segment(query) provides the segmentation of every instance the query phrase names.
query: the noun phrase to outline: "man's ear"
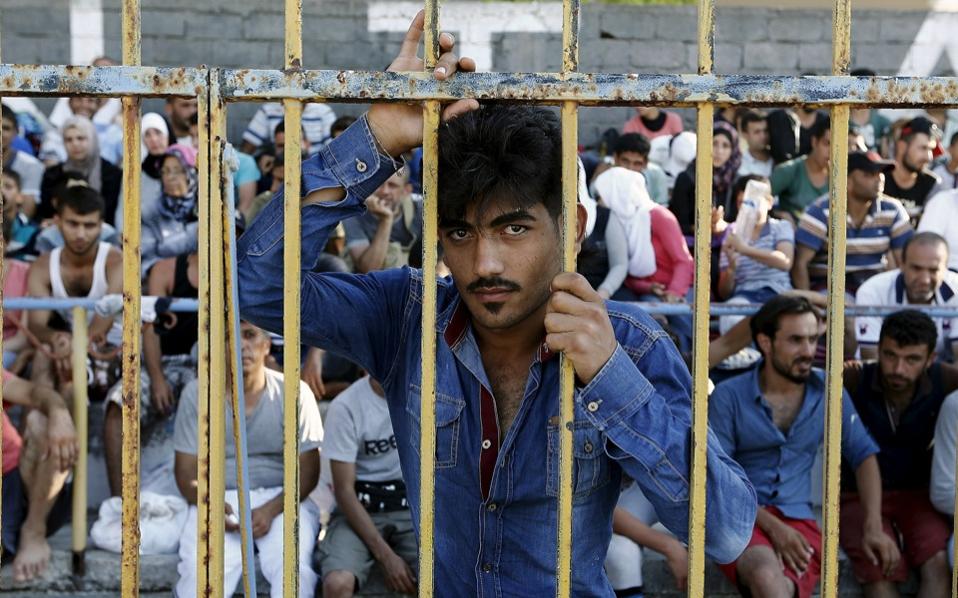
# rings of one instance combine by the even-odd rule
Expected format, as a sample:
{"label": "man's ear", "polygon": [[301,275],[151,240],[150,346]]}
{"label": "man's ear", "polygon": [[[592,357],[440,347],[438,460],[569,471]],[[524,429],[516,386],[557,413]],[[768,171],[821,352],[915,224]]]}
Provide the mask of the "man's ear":
{"label": "man's ear", "polygon": [[581,246],[585,238],[588,216],[585,206],[581,203],[576,203],[576,216],[577,220],[575,250],[577,254],[581,250]]}

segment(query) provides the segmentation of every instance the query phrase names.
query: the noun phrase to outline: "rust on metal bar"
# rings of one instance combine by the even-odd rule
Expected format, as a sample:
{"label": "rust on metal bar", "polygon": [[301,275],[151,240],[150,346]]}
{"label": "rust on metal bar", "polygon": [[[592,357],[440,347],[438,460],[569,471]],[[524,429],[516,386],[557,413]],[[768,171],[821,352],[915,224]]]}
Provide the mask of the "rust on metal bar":
{"label": "rust on metal bar", "polygon": [[73,315],[72,375],[73,390],[72,409],[79,450],[74,467],[72,495],[72,529],[73,573],[76,577],[85,575],[84,559],[87,535],[88,427],[87,347],[89,343],[86,308],[76,307],[72,311]]}
{"label": "rust on metal bar", "polygon": [[[693,326],[693,371],[690,485],[688,533],[689,541],[689,568],[688,597],[701,598],[704,593],[707,496],[705,492],[707,471],[708,407],[708,358],[711,249],[711,229],[712,187],[708,182],[712,180],[712,144],[714,113],[714,104],[706,103],[699,106],[697,113],[697,143],[695,205],[695,262]],[[714,0],[698,0],[698,67],[700,75],[709,76],[713,67],[715,16]]]}
{"label": "rust on metal bar", "polygon": [[[210,419],[209,415],[211,390],[210,379],[211,348],[210,343],[211,317],[211,289],[210,266],[213,253],[210,249],[210,231],[212,219],[210,209],[210,188],[211,144],[209,103],[207,95],[203,94],[198,97],[198,132],[199,150],[197,158],[198,178],[198,256],[199,260],[198,315],[198,409],[197,434],[197,554],[196,558],[197,576],[196,596],[208,596],[210,592],[210,530],[211,520],[210,497]],[[211,86],[214,92],[215,80]]]}
{"label": "rust on metal bar", "polygon": [[[573,363],[563,354],[560,358],[559,389],[559,489],[557,517],[557,577],[556,594],[558,598],[572,597],[571,571],[572,567],[573,493],[573,434],[575,375]],[[576,272],[576,253],[578,186],[578,104],[574,101],[566,101],[561,104],[562,172],[562,255],[563,271]],[[572,76],[578,68],[579,58],[579,21],[581,8],[578,0],[563,0],[563,31],[562,76]]]}
{"label": "rust on metal bar", "polygon": [[173,68],[138,66],[91,66],[29,65],[15,64],[11,65],[0,65],[0,93],[5,95],[58,96],[68,95],[119,96],[125,95],[155,97],[168,96],[195,96],[205,92],[207,76],[206,69],[179,67]]}
{"label": "rust on metal bar", "polygon": [[[830,191],[828,233],[828,281],[826,383],[827,393],[825,421],[823,476],[823,515],[821,596],[831,598],[838,595],[838,559],[842,424],[844,338],[845,326],[845,275],[846,253],[848,136],[850,111],[848,106],[835,106],[831,112]],[[847,74],[850,57],[851,0],[835,0],[833,19],[833,75],[840,76]]]}
{"label": "rust on metal bar", "polygon": [[461,73],[448,81],[437,81],[420,72],[402,72],[310,70],[292,73],[277,70],[223,69],[220,74],[224,97],[229,101],[277,100],[284,98],[316,100],[367,102],[374,100],[399,101],[452,100],[462,98],[519,102],[533,101],[547,103],[576,101],[581,105],[618,105],[630,103],[678,107],[694,107],[705,102],[739,105],[765,106],[807,104],[818,106],[836,105],[902,107],[933,105],[958,106],[958,77],[888,77],[729,75],[676,75],[577,73]]}
{"label": "rust on metal bar", "polygon": [[[209,552],[208,563],[209,597],[222,598],[225,589],[224,574],[225,500],[225,431],[226,419],[225,412],[226,350],[226,323],[224,318],[226,293],[225,282],[225,262],[221,250],[210,256],[210,307],[212,316],[210,322],[210,374],[211,380],[209,414],[209,506],[210,510],[208,532]],[[223,248],[223,227],[218,225],[224,212],[224,197],[225,177],[222,156],[222,150],[226,142],[226,108],[213,87],[210,94],[210,153],[208,166],[210,175],[210,223],[209,241],[212,248]]]}

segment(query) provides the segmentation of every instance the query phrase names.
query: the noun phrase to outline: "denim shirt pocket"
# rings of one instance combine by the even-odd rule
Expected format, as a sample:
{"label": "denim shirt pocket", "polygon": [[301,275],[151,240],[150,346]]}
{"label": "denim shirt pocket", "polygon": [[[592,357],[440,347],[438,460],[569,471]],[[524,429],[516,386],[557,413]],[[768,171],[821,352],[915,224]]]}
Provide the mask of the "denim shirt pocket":
{"label": "denim shirt pocket", "polygon": [[[573,426],[573,486],[574,490],[573,497],[574,502],[578,502],[594,491],[606,485],[610,479],[610,470],[609,461],[604,449],[605,436],[588,421],[574,421]],[[560,430],[558,424],[548,424],[547,431],[548,442],[546,494],[556,498],[559,494],[560,480]]]}
{"label": "denim shirt pocket", "polygon": [[[457,459],[462,413],[465,404],[465,400],[437,393],[435,406],[436,424],[436,453],[435,460],[437,469],[454,467],[457,463]],[[411,384],[409,388],[408,399],[406,403],[406,410],[410,426],[410,443],[417,456],[420,454],[421,421],[420,417],[421,391],[417,384]]]}

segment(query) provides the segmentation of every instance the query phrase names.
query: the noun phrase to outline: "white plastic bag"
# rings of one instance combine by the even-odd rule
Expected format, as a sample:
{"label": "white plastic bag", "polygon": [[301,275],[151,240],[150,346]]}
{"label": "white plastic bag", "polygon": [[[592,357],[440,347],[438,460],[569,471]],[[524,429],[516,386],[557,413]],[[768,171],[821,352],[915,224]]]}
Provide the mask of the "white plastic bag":
{"label": "white plastic bag", "polygon": [[[141,493],[140,506],[140,528],[141,532],[140,555],[171,554],[177,553],[179,540],[187,518],[188,506],[185,500],[178,496],[162,495],[146,491]],[[120,497],[112,497],[103,502],[99,510],[99,515],[90,532],[92,542],[96,547],[120,554],[122,539],[122,509]]]}

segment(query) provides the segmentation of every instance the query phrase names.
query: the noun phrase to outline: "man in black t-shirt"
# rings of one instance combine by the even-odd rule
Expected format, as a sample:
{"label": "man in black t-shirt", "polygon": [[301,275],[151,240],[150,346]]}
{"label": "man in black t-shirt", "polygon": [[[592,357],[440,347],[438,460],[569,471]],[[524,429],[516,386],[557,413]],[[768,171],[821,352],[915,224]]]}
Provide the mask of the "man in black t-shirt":
{"label": "man in black t-shirt", "polygon": [[913,218],[924,205],[940,178],[927,168],[932,160],[932,151],[935,146],[934,124],[925,117],[916,117],[903,126],[895,146],[895,166],[885,173],[884,193],[889,196],[901,200]]}

